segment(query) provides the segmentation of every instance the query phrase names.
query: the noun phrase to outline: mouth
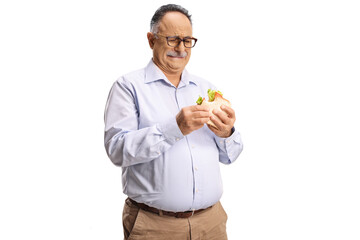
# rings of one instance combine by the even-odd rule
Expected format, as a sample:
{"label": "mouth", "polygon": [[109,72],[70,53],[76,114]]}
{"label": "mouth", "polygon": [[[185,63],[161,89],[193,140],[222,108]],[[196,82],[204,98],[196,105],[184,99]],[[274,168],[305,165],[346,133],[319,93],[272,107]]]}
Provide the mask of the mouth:
{"label": "mouth", "polygon": [[169,55],[167,56],[173,59],[183,59],[186,57],[178,56],[171,56]]}

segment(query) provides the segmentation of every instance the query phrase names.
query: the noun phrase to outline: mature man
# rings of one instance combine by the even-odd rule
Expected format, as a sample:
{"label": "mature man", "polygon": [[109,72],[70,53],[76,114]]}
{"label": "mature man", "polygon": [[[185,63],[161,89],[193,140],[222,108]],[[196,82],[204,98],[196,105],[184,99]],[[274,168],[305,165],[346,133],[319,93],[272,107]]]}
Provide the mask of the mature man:
{"label": "mature man", "polygon": [[[105,111],[105,146],[109,157],[114,164],[122,167],[122,175],[123,191],[128,197],[125,203],[123,213],[123,225],[125,239],[171,239],[175,240],[194,239],[227,239],[226,230],[227,216],[219,201],[222,194],[222,184],[219,167],[219,162],[230,164],[236,159],[242,150],[240,135],[234,128],[235,114],[232,108],[223,106],[222,111],[214,111],[215,116],[210,116],[208,107],[194,104],[199,95],[206,96],[208,89],[215,89],[211,83],[188,73],[185,69],[191,54],[191,48],[195,46],[197,39],[192,36],[192,22],[187,10],[177,5],[170,4],[158,8],[151,21],[151,32],[147,33],[148,42],[153,52],[153,57],[145,68],[125,75],[118,79],[111,88]],[[205,124],[211,119],[217,128]]]}

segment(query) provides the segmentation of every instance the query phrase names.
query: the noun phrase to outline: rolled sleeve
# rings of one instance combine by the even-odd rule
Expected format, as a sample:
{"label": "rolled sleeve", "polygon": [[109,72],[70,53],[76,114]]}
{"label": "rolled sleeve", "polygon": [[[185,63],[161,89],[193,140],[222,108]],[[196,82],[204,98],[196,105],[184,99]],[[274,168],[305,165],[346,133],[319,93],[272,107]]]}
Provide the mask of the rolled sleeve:
{"label": "rolled sleeve", "polygon": [[168,143],[173,144],[182,139],[184,136],[179,128],[175,117],[174,118],[170,118],[169,120],[162,123],[158,125],[158,128],[160,132],[161,132]]}
{"label": "rolled sleeve", "polygon": [[234,131],[232,135],[227,138],[223,138],[217,137],[215,134],[215,140],[219,149],[220,153],[220,162],[224,163],[225,164],[229,164],[235,161],[243,150],[243,144],[242,142],[240,133],[236,130],[234,128]]}

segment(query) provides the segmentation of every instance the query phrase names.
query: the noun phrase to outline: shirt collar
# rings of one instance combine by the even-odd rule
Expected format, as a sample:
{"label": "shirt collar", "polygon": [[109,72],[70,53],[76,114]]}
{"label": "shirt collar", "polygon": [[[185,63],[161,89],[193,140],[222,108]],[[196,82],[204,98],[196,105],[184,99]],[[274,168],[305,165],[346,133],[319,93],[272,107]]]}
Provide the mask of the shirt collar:
{"label": "shirt collar", "polygon": [[[172,85],[165,75],[156,65],[153,61],[152,58],[145,69],[145,83],[156,82],[154,81],[162,80]],[[197,80],[191,77],[191,76],[185,68],[184,71],[182,73],[181,80],[178,87],[181,87],[185,85],[189,85],[190,81],[191,82],[195,84],[198,85],[198,84]]]}

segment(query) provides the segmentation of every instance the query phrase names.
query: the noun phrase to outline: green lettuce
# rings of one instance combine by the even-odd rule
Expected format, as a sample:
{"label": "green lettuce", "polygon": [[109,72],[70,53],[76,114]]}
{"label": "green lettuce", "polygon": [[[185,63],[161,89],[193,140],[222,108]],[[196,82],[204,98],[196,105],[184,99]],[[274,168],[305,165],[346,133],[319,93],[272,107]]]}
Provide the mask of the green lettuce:
{"label": "green lettuce", "polygon": [[[220,91],[208,89],[207,94],[208,92],[208,98],[209,100],[207,101],[211,102],[214,101],[215,97],[215,93],[219,93],[222,97],[223,95]],[[203,101],[203,99],[200,95],[196,102],[199,105],[201,105]]]}
{"label": "green lettuce", "polygon": [[215,96],[216,91],[218,93],[222,96],[223,94],[219,91],[208,89],[207,94],[208,92],[209,102],[210,102],[214,101],[215,97]]}

